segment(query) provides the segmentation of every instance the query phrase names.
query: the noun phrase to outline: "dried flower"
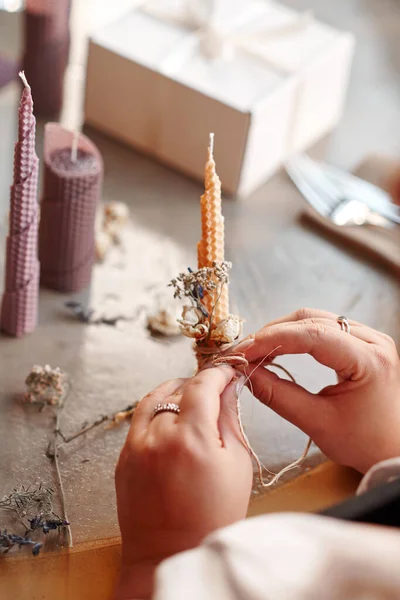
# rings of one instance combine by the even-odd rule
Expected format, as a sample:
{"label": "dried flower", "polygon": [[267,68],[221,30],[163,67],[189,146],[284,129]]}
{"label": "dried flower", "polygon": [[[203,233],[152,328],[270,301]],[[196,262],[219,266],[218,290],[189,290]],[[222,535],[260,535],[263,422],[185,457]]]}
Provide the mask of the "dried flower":
{"label": "dried flower", "polygon": [[190,325],[185,325],[181,322],[181,330],[182,334],[186,336],[194,339],[198,341],[205,339],[208,335],[209,329],[207,324],[199,324],[194,327]]}
{"label": "dried flower", "polygon": [[167,309],[161,309],[157,312],[147,316],[147,323],[148,327],[152,333],[160,334],[166,336],[175,336],[180,335],[181,331],[179,326],[177,322],[177,317],[176,310]]}
{"label": "dried flower", "polygon": [[70,523],[57,517],[55,520],[54,518],[46,519],[44,518],[43,514],[38,514],[38,515],[28,520],[30,524],[30,530],[34,531],[41,528],[43,532],[46,536],[51,530],[56,530],[60,531],[60,528],[66,526],[70,525]]}
{"label": "dried flower", "polygon": [[61,405],[66,394],[67,388],[68,375],[58,367],[52,369],[49,365],[41,366],[35,365],[27,377],[25,381],[27,388],[27,392],[25,396],[28,401],[32,403],[38,402],[43,404],[56,405]]}
{"label": "dried flower", "polygon": [[37,542],[33,540],[28,537],[23,537],[19,535],[15,534],[9,534],[6,529],[2,531],[0,529],[0,548],[3,548],[3,553],[8,553],[12,547],[17,546],[20,548],[25,545],[32,545],[32,554],[37,557],[43,545],[41,542]]}
{"label": "dried flower", "polygon": [[[232,267],[230,262],[225,261],[221,263],[214,263],[212,267],[204,267],[194,272],[189,268],[187,273],[181,273],[168,284],[174,288],[174,297],[180,299],[188,297],[193,305],[184,308],[182,317],[179,321],[181,328],[181,332],[186,336],[201,341],[212,338],[213,343],[220,344],[237,333],[235,339],[240,335],[241,327],[235,316],[212,336],[215,329],[213,322],[213,315],[222,293],[223,287],[229,284],[229,273]],[[209,312],[203,302],[205,296],[212,299],[212,308]],[[210,307],[210,301],[206,304]]]}
{"label": "dried flower", "polygon": [[195,307],[191,306],[184,306],[182,314],[182,319],[178,320],[182,334],[188,337],[198,340],[204,339],[208,334],[209,330],[208,326],[204,321],[205,317],[201,311]]}
{"label": "dried flower", "polygon": [[210,337],[213,341],[219,344],[229,343],[233,342],[239,338],[242,332],[243,319],[238,316],[234,315],[229,315],[229,317],[218,323],[215,327],[211,332]]}
{"label": "dried flower", "polygon": [[28,516],[33,516],[38,514],[47,515],[54,515],[52,502],[55,492],[53,488],[47,487],[41,483],[38,487],[34,488],[21,486],[20,488],[16,488],[9,494],[4,496],[0,502],[0,509],[14,512],[20,520]]}
{"label": "dried flower", "polygon": [[118,201],[107,202],[104,208],[103,228],[107,232],[114,238],[114,241],[118,241],[120,231],[127,223],[129,219],[129,208],[125,203]]}

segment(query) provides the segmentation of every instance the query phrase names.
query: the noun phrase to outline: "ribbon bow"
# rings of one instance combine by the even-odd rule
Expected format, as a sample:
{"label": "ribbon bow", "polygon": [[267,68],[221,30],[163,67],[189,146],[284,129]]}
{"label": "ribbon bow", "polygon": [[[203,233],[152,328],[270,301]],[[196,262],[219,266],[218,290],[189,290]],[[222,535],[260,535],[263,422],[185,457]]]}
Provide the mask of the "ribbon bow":
{"label": "ribbon bow", "polygon": [[207,59],[229,59],[233,57],[237,49],[270,64],[275,69],[287,71],[288,67],[276,61],[270,55],[265,43],[289,36],[308,27],[313,20],[313,12],[307,11],[296,15],[291,23],[276,27],[253,28],[245,33],[240,33],[240,28],[255,24],[261,16],[265,16],[265,6],[258,2],[246,7],[245,2],[243,10],[228,31],[215,16],[219,0],[183,0],[179,10],[166,10],[161,7],[159,0],[152,2],[145,0],[138,5],[144,13],[176,26],[181,26],[199,38],[201,51]]}

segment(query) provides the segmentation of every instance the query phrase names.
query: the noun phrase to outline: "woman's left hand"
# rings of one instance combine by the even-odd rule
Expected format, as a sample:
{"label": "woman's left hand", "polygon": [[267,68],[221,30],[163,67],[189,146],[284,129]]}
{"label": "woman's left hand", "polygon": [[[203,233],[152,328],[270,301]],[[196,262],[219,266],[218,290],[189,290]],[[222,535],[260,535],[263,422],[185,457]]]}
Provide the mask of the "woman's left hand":
{"label": "woman's left hand", "polygon": [[[236,412],[238,381],[232,368],[224,366],[204,370],[192,378],[166,382],[143,399],[134,413],[130,430],[116,469],[116,483],[118,514],[123,546],[123,564],[115,598],[119,600],[135,597],[147,598],[151,595],[154,571],[158,563],[165,558],[198,545],[207,534],[245,517],[251,492],[253,471],[250,457],[241,437]],[[179,405],[181,413],[164,412],[153,417],[154,407],[160,403],[173,403]]]}

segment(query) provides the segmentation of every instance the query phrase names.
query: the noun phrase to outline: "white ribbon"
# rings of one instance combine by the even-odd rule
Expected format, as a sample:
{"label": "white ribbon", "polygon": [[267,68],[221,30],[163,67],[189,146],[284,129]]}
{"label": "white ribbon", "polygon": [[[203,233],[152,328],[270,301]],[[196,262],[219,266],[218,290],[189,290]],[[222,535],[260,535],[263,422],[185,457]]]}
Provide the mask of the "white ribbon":
{"label": "white ribbon", "polygon": [[[217,0],[182,0],[180,11],[164,10],[159,6],[160,0],[155,3],[144,0],[138,6],[142,11],[151,16],[176,26],[180,26],[187,30],[191,35],[195,34],[200,41],[200,47],[204,56],[210,59],[231,59],[237,49],[267,63],[275,69],[286,72],[292,72],[291,68],[275,60],[268,51],[267,43],[276,39],[280,39],[306,29],[313,20],[313,13],[308,11],[297,15],[291,23],[277,27],[269,27],[261,29],[254,29],[245,33],[237,33],[238,28],[248,25],[257,25],[257,21],[262,15],[265,19],[265,5],[260,14],[260,3],[245,7],[246,0],[243,0],[244,8],[238,19],[231,26],[229,31],[224,30],[223,25],[214,18],[215,9],[217,4]],[[173,52],[181,51],[181,47]],[[172,58],[168,56],[164,62]]]}

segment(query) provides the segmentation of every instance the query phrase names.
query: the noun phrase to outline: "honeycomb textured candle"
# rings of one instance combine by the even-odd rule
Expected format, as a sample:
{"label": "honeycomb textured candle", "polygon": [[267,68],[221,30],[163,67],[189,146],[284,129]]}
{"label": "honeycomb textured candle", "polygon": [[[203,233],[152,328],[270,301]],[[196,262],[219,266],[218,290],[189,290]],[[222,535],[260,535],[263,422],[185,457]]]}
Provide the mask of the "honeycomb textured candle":
{"label": "honeycomb textured candle", "polygon": [[[210,145],[208,151],[208,158],[205,169],[205,192],[201,198],[201,215],[202,237],[198,244],[198,268],[208,267],[212,267],[214,263],[222,263],[224,260],[224,218],[222,214],[221,189],[221,183],[216,171],[216,167],[213,155],[213,137],[211,134],[210,139]],[[229,296],[227,284],[223,289],[213,314],[213,322],[216,324],[229,316]],[[210,314],[216,301],[214,294],[206,294],[204,298],[203,303]]]}
{"label": "honeycomb textured candle", "polygon": [[76,158],[72,158],[72,147],[74,140],[74,134],[55,123],[48,123],[45,128],[44,145],[44,188],[41,206],[41,216],[39,238],[39,254],[41,265],[41,285],[64,292],[76,292],[89,286],[95,254],[94,230],[96,213],[102,185],[103,165],[101,155],[93,143],[82,134],[78,139]]}
{"label": "honeycomb textured candle", "polygon": [[39,282],[38,243],[38,224],[39,218],[37,198],[37,190],[39,161],[35,151],[35,144],[36,122],[33,113],[33,102],[30,88],[22,74],[25,86],[21,99],[18,118],[18,140],[15,146],[14,159],[14,177],[11,189],[9,233],[6,244],[5,289],[2,302],[1,317],[1,329],[11,335],[20,336],[33,331],[37,323],[38,286]]}

